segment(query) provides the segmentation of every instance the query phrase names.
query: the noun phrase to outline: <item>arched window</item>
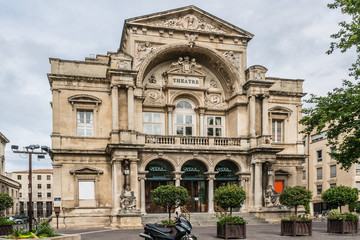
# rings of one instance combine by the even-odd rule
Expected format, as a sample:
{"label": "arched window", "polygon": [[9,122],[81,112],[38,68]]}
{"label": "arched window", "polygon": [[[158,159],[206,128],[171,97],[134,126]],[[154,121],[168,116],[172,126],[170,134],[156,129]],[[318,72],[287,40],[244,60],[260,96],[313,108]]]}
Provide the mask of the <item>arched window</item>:
{"label": "arched window", "polygon": [[196,115],[194,109],[194,105],[191,101],[187,100],[181,100],[176,103],[176,106],[174,112],[175,117],[174,122],[175,127],[174,127],[176,136],[177,135],[188,136],[190,136],[196,135]]}

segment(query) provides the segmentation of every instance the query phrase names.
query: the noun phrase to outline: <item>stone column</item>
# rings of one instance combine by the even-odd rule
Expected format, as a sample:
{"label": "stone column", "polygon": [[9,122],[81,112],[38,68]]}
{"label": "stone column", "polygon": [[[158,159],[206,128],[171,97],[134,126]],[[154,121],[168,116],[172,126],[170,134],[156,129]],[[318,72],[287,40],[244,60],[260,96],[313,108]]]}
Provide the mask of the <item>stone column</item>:
{"label": "stone column", "polygon": [[173,179],[175,182],[175,186],[180,186],[181,184],[182,177],[181,179],[181,177],[184,172],[182,171],[176,172],[178,171],[171,172],[174,174],[174,179]]}
{"label": "stone column", "polygon": [[269,96],[267,95],[266,94],[263,98],[262,105],[262,135],[268,135],[269,133],[269,128],[268,124],[269,120],[268,115],[268,100]]}
{"label": "stone column", "polygon": [[302,166],[296,166],[297,176],[297,185],[300,186],[302,185],[302,174],[304,167]]}
{"label": "stone column", "polygon": [[173,119],[172,121],[173,111],[174,107],[173,106],[169,106],[167,107],[168,121],[168,135],[173,135],[172,125],[173,125],[172,123]]}
{"label": "stone column", "polygon": [[249,122],[250,132],[250,136],[252,136],[252,137],[256,135],[255,128],[256,114],[255,109],[255,95],[252,95],[248,98],[250,98],[249,103]]}
{"label": "stone column", "polygon": [[263,193],[262,184],[262,163],[260,162],[256,162],[255,165],[255,171],[254,194],[254,206],[257,210],[258,209],[262,207],[262,197]]}
{"label": "stone column", "polygon": [[120,184],[121,172],[121,168],[120,161],[113,160],[112,165],[112,190],[113,192],[112,197],[113,199],[112,204],[113,202],[112,210],[112,214],[115,215],[119,213],[120,207],[120,198],[121,190],[122,188]]}
{"label": "stone column", "polygon": [[111,90],[112,100],[112,125],[111,138],[111,142],[114,143],[119,142],[119,132],[118,134],[119,126],[119,117],[118,104],[119,100],[118,95],[118,87],[117,85],[113,85]]}
{"label": "stone column", "polygon": [[140,184],[140,210],[142,214],[146,214],[146,202],[145,189],[145,185],[146,175],[148,172],[149,171],[138,172]]}
{"label": "stone column", "polygon": [[205,135],[204,132],[204,117],[205,109],[201,108],[200,110],[199,108],[199,117],[200,115],[199,122],[200,120],[199,126],[200,136],[204,136]]}
{"label": "stone column", "polygon": [[134,120],[135,122],[134,115],[135,117],[134,110],[135,112],[134,105],[134,88],[132,86],[128,86],[127,96],[128,98],[128,130],[134,130]]}
{"label": "stone column", "polygon": [[208,175],[207,179],[208,181],[208,213],[210,214],[214,213],[214,200],[213,202],[214,196],[214,185],[215,175],[218,173],[216,172],[207,172],[209,173],[204,173]]}
{"label": "stone column", "polygon": [[136,196],[137,203],[137,207],[141,206],[140,205],[139,197],[138,184],[138,171],[137,167],[138,159],[130,159],[130,185],[131,191],[134,191],[134,195]]}
{"label": "stone column", "polygon": [[252,195],[250,188],[250,176],[247,176],[243,178],[244,180],[244,189],[246,193],[246,198],[244,206],[244,210],[247,211],[249,210],[250,200],[250,198]]}

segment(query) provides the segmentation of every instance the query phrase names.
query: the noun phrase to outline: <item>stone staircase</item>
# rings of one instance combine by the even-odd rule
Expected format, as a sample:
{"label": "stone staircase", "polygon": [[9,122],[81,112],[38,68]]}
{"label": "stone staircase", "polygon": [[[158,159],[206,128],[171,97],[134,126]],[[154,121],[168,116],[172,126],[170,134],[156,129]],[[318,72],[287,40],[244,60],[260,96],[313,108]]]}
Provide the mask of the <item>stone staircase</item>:
{"label": "stone staircase", "polygon": [[[191,224],[194,226],[215,226],[218,220],[217,219],[215,214],[199,213],[191,213],[190,220]],[[168,214],[149,214],[142,216],[142,224],[144,225],[150,223],[161,223],[162,220],[167,220],[168,218]],[[253,214],[249,213],[233,213],[233,216],[239,216],[243,217],[248,225],[253,225],[266,224],[266,222],[265,221],[254,216]],[[172,213],[172,217],[173,219],[176,215]]]}

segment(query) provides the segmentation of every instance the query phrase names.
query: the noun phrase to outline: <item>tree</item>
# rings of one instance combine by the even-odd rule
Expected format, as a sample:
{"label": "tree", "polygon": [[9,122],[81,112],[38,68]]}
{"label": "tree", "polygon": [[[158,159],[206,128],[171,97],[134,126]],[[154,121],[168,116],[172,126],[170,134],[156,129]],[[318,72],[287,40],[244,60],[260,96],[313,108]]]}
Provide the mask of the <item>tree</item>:
{"label": "tree", "polygon": [[[325,129],[327,132],[328,144],[334,151],[330,154],[340,164],[342,169],[348,170],[355,163],[359,163],[360,153],[359,145],[360,141],[360,82],[354,83],[348,80],[344,80],[342,88],[335,88],[324,97],[320,97],[313,95],[306,102],[316,105],[312,108],[305,108],[302,112],[306,115],[300,122],[306,127],[301,133],[311,133],[314,129],[318,134]],[[359,80],[360,75],[360,0],[335,0],[333,4],[327,4],[330,9],[340,8],[342,13],[349,15],[351,20],[349,22],[343,21],[339,23],[341,28],[337,33],[330,36],[337,41],[331,43],[328,54],[333,53],[335,49],[339,49],[343,53],[355,46],[358,57],[349,70],[349,75]]]}
{"label": "tree", "polygon": [[353,189],[349,187],[340,185],[342,186],[338,186],[331,188],[330,188],[324,192],[321,196],[321,197],[326,204],[332,209],[336,209],[340,206],[340,213],[341,211],[341,206],[345,206],[347,204],[354,204],[358,199],[358,190],[357,188],[353,188]]}
{"label": "tree", "polygon": [[2,193],[0,193],[0,212],[7,209],[8,208],[12,207],[14,203],[13,204],[13,200],[8,194]]}
{"label": "tree", "polygon": [[171,218],[171,210],[174,206],[176,208],[182,206],[183,206],[187,203],[189,199],[189,195],[187,190],[184,187],[171,185],[164,185],[159,187],[152,191],[151,192],[153,196],[153,199],[154,203],[167,209],[169,216],[169,222]]}
{"label": "tree", "polygon": [[232,185],[227,184],[216,189],[214,195],[214,202],[221,207],[221,208],[226,209],[230,208],[230,216],[232,216],[232,208],[241,207],[246,198],[246,194],[244,190],[240,187],[234,184]]}
{"label": "tree", "polygon": [[297,217],[297,207],[300,205],[306,206],[311,200],[312,198],[312,192],[304,187],[300,186],[297,186],[293,187],[286,187],[282,193],[280,195],[280,202],[282,205],[289,206],[289,207],[294,206],[295,208],[295,214]]}

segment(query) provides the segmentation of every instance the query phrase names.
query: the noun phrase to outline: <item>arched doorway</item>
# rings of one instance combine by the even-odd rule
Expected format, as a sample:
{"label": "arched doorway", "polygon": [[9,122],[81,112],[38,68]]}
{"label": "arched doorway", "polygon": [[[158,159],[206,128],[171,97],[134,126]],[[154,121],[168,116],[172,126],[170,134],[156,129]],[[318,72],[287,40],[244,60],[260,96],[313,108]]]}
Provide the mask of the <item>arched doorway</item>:
{"label": "arched doorway", "polygon": [[189,201],[186,207],[190,212],[208,212],[208,185],[207,185],[205,172],[207,171],[205,164],[198,160],[189,160],[182,166],[181,170],[184,172],[182,176],[181,186],[187,189],[190,196]]}
{"label": "arched doorway", "polygon": [[174,185],[174,180],[173,182],[174,177],[173,173],[174,169],[172,165],[168,161],[160,159],[156,159],[147,164],[145,170],[149,172],[146,174],[145,189],[146,213],[166,213],[167,211],[166,209],[157,205],[153,202],[153,198],[151,192],[153,190],[162,185]]}
{"label": "arched doorway", "polygon": [[239,172],[239,169],[237,165],[233,162],[228,160],[223,160],[216,165],[215,170],[217,172],[218,172],[215,176],[215,183],[214,185],[215,189],[219,187],[220,186],[228,184],[232,185],[233,184],[238,184],[238,178],[235,174]]}

